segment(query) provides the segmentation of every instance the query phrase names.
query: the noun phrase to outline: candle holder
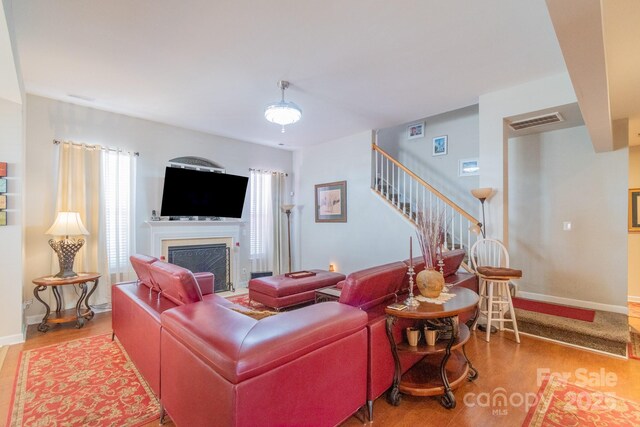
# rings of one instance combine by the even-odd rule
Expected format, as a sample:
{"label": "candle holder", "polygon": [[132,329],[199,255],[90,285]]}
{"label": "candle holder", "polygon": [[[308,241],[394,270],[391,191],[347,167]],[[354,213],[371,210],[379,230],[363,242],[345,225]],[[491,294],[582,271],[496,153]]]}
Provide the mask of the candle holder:
{"label": "candle holder", "polygon": [[416,307],[420,305],[419,301],[415,298],[413,292],[414,282],[413,277],[415,274],[414,270],[413,265],[410,265],[408,269],[407,275],[409,275],[409,295],[405,301],[403,303],[409,307]]}

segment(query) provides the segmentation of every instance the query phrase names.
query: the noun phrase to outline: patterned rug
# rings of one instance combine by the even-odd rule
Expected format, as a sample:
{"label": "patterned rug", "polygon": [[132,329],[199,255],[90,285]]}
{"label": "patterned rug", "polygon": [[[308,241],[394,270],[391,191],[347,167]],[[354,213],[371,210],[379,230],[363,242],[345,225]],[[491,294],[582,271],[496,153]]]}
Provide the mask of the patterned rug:
{"label": "patterned rug", "polygon": [[159,418],[160,408],[159,403],[118,342],[111,340],[111,333],[71,341],[22,352],[15,381],[7,426],[137,426]]}
{"label": "patterned rug", "polygon": [[249,304],[249,294],[245,292],[245,294],[227,297],[230,302],[255,310],[268,310],[269,308],[262,304],[257,302],[253,301]]}
{"label": "patterned rug", "polygon": [[634,332],[630,332],[630,341],[628,345],[628,356],[633,359],[640,360],[640,335]]}
{"label": "patterned rug", "polygon": [[535,404],[529,411],[522,427],[553,427],[570,426],[593,427],[599,426],[618,427],[637,427],[640,423],[640,404],[568,383],[556,376],[546,376],[538,392]]}

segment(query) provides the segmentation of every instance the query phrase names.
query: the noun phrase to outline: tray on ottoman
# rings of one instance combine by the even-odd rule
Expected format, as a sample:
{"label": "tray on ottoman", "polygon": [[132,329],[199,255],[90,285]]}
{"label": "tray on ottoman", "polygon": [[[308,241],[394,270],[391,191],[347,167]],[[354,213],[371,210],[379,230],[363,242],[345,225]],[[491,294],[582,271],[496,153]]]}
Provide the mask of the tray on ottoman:
{"label": "tray on ottoman", "polygon": [[345,275],[338,273],[321,270],[309,270],[315,275],[301,278],[287,277],[284,274],[275,276],[256,278],[249,281],[249,299],[273,308],[279,309],[300,304],[311,302],[315,301],[315,290],[336,285],[339,282],[345,279]]}

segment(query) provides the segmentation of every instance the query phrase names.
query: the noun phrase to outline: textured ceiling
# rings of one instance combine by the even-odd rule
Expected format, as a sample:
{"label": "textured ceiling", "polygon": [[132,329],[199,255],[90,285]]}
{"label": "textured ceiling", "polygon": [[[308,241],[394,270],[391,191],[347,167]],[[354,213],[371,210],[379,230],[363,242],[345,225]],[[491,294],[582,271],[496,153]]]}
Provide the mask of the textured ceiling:
{"label": "textured ceiling", "polygon": [[[287,0],[255,1],[87,0],[12,0],[19,58],[27,92],[251,142],[292,148],[318,143],[369,129],[387,127],[476,103],[479,95],[566,70],[544,0],[519,1],[505,0],[398,0],[303,1]],[[285,96],[303,109],[303,119],[281,135],[279,127],[263,119],[263,106],[280,98],[276,82],[281,78],[293,83]],[[91,99],[72,98],[70,94]]]}

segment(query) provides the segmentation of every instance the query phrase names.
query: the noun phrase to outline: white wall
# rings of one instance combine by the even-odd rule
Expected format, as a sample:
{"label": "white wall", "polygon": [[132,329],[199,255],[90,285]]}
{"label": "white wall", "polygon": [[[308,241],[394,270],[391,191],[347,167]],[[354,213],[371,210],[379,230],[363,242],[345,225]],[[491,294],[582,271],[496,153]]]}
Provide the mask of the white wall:
{"label": "white wall", "polygon": [[22,316],[23,248],[22,207],[23,187],[22,178],[24,161],[23,127],[22,105],[9,101],[0,98],[0,162],[7,162],[7,210],[8,226],[0,226],[0,287],[2,294],[0,301],[0,345],[16,343],[22,341]]}
{"label": "white wall", "polygon": [[11,16],[11,3],[4,0],[0,6],[0,162],[6,162],[8,175],[7,210],[8,226],[0,226],[0,287],[2,294],[0,301],[0,345],[11,344],[23,341],[22,291],[23,273],[23,206],[24,140],[24,129],[21,82],[15,59],[15,47],[11,22],[6,20],[6,16]]}
{"label": "white wall", "polygon": [[[508,150],[509,180],[509,247],[513,266],[523,270],[523,278],[518,281],[520,291],[567,299],[582,301],[579,305],[588,306],[595,304],[622,307],[626,306],[627,284],[627,257],[626,236],[627,196],[624,189],[627,184],[627,150],[595,154],[586,126],[571,128],[510,139]],[[563,231],[563,221],[571,221],[572,231]],[[615,310],[615,307],[599,307]]]}
{"label": "white wall", "polygon": [[[25,291],[31,290],[30,279],[50,273],[51,250],[44,233],[54,220],[55,190],[53,183],[56,171],[53,140],[58,139],[121,148],[140,153],[137,165],[137,199],[136,210],[137,238],[137,252],[149,253],[149,227],[143,222],[149,218],[153,209],[160,210],[165,165],[169,159],[182,156],[197,156],[209,159],[223,165],[228,173],[247,176],[250,168],[281,170],[289,172],[291,181],[292,157],[291,152],[212,135],[53,100],[41,97],[29,95],[27,99],[26,128],[26,251],[29,259],[25,266]],[[249,226],[246,222],[241,238],[240,267],[250,271],[250,264],[248,258]],[[27,314],[32,315],[43,311],[41,305],[36,302]],[[248,221],[248,204],[249,196],[247,191],[243,219]]]}
{"label": "white wall", "polygon": [[[470,190],[478,187],[479,176],[460,177],[458,168],[460,159],[477,158],[479,153],[478,104],[423,119],[425,123],[425,137],[407,140],[407,125],[421,121],[412,122],[389,128],[379,130],[377,136],[378,145],[403,164],[472,215],[476,215],[479,204],[477,200],[470,195]],[[448,155],[432,156],[432,138],[443,135],[448,135]]]}
{"label": "white wall", "polygon": [[[370,190],[371,170],[371,132],[367,131],[359,134],[302,149],[294,153],[294,169],[296,177],[296,209],[294,214],[297,219],[296,242],[300,251],[300,257],[295,264],[297,269],[327,268],[330,263],[336,264],[337,271],[347,273],[389,262],[403,260],[409,257],[408,237],[415,235],[414,228]],[[314,185],[343,180],[347,181],[348,223],[315,223],[314,206]],[[414,245],[414,253],[419,253]]]}
{"label": "white wall", "polygon": [[576,98],[568,73],[564,73],[480,96],[479,109],[479,148],[481,171],[479,187],[491,187],[496,191],[486,205],[487,222],[487,229],[491,236],[508,242],[508,204],[507,191],[508,187],[507,160],[507,137],[505,118],[576,102]]}

